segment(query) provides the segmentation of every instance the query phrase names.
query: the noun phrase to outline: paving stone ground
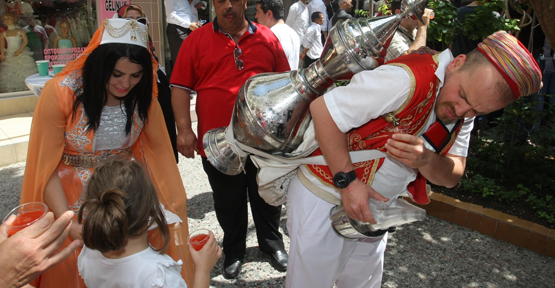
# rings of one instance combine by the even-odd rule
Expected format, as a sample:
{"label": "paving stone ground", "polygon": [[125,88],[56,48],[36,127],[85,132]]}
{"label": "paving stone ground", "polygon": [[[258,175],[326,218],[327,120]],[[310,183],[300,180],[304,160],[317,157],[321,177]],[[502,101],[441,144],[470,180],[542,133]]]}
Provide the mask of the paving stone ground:
{"label": "paving stone ground", "polygon": [[[424,221],[399,227],[395,233],[390,234],[385,259],[384,275],[382,287],[436,287],[440,288],[451,287],[555,287],[555,258],[533,252],[434,217],[429,217]],[[213,206],[211,191],[199,157],[193,159],[180,158],[179,169],[187,191],[189,224],[190,229],[208,228],[212,230],[221,243],[223,233],[217,222]],[[211,273],[211,287],[284,287],[285,274],[274,270],[270,265],[268,256],[259,251],[251,215],[249,215],[246,262],[239,277],[234,280],[228,280],[222,277],[222,258]],[[2,218],[13,207],[18,203],[25,163],[20,163],[0,168],[0,214]],[[285,227],[287,216],[284,208],[281,223],[287,250],[290,242]]]}

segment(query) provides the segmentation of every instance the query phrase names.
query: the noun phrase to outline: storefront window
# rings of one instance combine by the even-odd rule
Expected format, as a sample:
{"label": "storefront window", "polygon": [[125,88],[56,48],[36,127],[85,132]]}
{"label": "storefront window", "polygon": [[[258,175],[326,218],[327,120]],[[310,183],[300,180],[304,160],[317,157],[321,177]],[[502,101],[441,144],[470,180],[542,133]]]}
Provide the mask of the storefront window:
{"label": "storefront window", "polygon": [[36,61],[41,60],[49,60],[50,71],[52,71],[52,65],[65,64],[78,57],[88,44],[97,28],[96,13],[92,0],[22,0],[12,1],[0,0],[0,53],[0,93],[22,91],[27,90],[25,79],[30,76],[38,73]]}

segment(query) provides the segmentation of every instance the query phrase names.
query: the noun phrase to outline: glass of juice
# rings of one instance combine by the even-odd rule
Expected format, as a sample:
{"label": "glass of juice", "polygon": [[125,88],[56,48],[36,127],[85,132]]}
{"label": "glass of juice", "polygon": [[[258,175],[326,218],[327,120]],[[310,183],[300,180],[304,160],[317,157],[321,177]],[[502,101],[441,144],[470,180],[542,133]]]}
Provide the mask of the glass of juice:
{"label": "glass of juice", "polygon": [[11,215],[15,215],[16,217],[12,223],[7,225],[7,230],[9,237],[12,236],[21,230],[31,225],[39,220],[45,216],[48,211],[48,208],[46,204],[41,202],[31,202],[20,205],[13,209],[7,214],[3,220],[3,223],[7,221]]}
{"label": "glass of juice", "polygon": [[204,245],[205,245],[209,238],[210,232],[210,230],[206,229],[200,229],[196,231],[191,233],[188,240],[192,247],[197,251],[201,250]]}

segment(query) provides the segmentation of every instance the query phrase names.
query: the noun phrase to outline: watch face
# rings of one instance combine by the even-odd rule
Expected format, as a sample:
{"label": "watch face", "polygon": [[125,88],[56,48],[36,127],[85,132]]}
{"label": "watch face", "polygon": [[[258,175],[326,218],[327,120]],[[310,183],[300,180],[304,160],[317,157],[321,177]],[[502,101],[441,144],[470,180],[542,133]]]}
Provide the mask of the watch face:
{"label": "watch face", "polygon": [[338,172],[333,178],[333,182],[336,187],[341,189],[346,188],[355,178],[356,180],[356,175],[354,171],[352,171],[348,173]]}

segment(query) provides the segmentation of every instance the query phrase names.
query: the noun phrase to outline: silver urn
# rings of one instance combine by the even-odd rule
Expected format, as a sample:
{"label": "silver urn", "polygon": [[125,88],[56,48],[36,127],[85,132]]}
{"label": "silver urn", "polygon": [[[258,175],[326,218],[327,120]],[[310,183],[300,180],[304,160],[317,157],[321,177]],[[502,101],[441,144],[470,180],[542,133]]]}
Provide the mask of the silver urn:
{"label": "silver urn", "polygon": [[403,17],[414,14],[421,17],[428,0],[403,0],[400,14],[369,19],[363,18],[340,21],[330,30],[320,59],[305,69],[280,73],[262,73],[249,78],[239,91],[229,126],[210,130],[203,136],[203,147],[209,162],[222,173],[235,176],[241,172],[248,155],[233,143],[236,141],[244,145],[279,157],[294,158],[296,154],[291,154],[302,142],[304,133],[311,119],[309,108],[310,103],[323,93],[337,81],[351,79],[353,75],[362,71],[375,69],[382,64],[390,42]]}

